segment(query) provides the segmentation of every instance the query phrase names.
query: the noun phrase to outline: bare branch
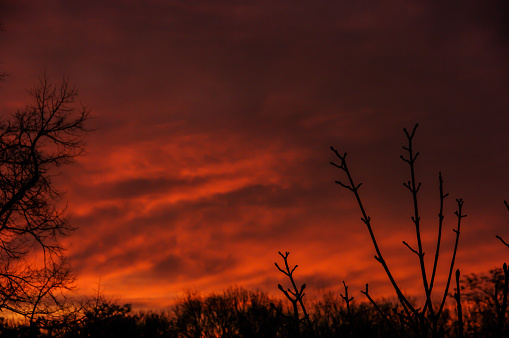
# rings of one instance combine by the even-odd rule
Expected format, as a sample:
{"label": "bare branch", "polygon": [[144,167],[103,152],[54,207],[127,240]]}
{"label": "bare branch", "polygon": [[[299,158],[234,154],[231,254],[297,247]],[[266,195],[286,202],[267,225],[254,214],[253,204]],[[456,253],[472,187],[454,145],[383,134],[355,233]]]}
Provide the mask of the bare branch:
{"label": "bare branch", "polygon": [[414,164],[419,154],[417,151],[414,156],[413,144],[413,140],[418,124],[416,124],[410,134],[405,128],[404,132],[407,138],[408,144],[404,149],[408,152],[408,159],[402,159],[409,165],[410,173],[410,180],[404,184],[410,191],[412,195],[414,214],[411,218],[415,226],[415,230],[417,242],[417,248],[416,252],[419,259],[422,281],[426,298],[426,304],[424,308],[429,310],[432,321],[435,321],[435,316],[431,301],[431,292],[429,287],[424,259],[424,254],[422,245],[420,223],[419,208],[417,194],[421,184],[416,182]]}
{"label": "bare branch", "polygon": [[430,285],[429,289],[431,294],[433,287],[437,269],[440,249],[441,243],[441,239],[443,223],[444,216],[443,215],[443,209],[444,201],[448,194],[443,192],[443,180],[441,172],[439,172],[439,188],[440,204],[438,218],[439,218],[438,229],[437,245],[436,246],[434,262],[430,281]]}
{"label": "bare branch", "polygon": [[403,244],[414,253],[417,255],[420,255],[420,253],[414,249],[410,247],[410,245],[405,241],[403,241]]}
{"label": "bare branch", "polygon": [[509,244],[504,241],[500,236],[496,235],[496,239],[497,237],[505,246],[509,247]]}
{"label": "bare branch", "polygon": [[348,180],[348,184],[341,183],[338,181],[335,182],[343,187],[353,192],[354,194],[362,214],[361,220],[366,225],[376,252],[375,258],[380,262],[398,296],[403,306],[409,308],[413,313],[415,310],[411,304],[406,298],[401,291],[384,259],[380,250],[371,225],[371,218],[367,214],[365,210],[359,194],[358,189],[361,186],[355,184],[347,165],[346,158],[346,152],[342,157],[335,148],[331,146],[331,149],[341,161],[341,166],[334,165],[346,174]]}
{"label": "bare branch", "polygon": [[448,292],[452,276],[453,271],[458,247],[460,231],[461,222],[462,218],[466,217],[468,215],[463,215],[462,212],[463,203],[464,203],[462,199],[456,199],[458,207],[457,211],[454,212],[457,217],[457,228],[452,230],[456,233],[455,243],[451,260],[449,272],[444,293],[441,304],[437,313],[439,317],[443,310]]}

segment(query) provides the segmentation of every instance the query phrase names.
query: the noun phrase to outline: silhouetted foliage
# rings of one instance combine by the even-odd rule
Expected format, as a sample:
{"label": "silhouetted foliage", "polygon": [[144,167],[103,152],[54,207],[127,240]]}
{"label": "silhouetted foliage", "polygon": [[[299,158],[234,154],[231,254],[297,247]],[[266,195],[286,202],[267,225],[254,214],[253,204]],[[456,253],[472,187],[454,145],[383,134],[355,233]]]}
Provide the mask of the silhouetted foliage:
{"label": "silhouetted foliage", "polygon": [[[101,295],[86,300],[78,307],[63,316],[48,319],[38,318],[36,331],[23,321],[0,318],[0,336],[5,337],[216,337],[296,337],[293,323],[284,317],[293,315],[292,302],[272,298],[260,291],[251,291],[240,288],[231,288],[221,293],[202,296],[195,293],[189,293],[181,299],[168,311],[159,313],[149,312],[133,312],[131,306],[107,299]],[[400,314],[403,308],[398,299],[376,299],[376,307],[370,301],[358,303],[353,300],[349,301],[349,311],[344,300],[336,291],[328,291],[310,298],[307,302],[312,330],[304,330],[300,332],[301,337],[348,337],[422,337],[409,326],[403,323]],[[502,271],[493,269],[488,275],[467,275],[461,286],[462,298],[464,337],[496,337],[507,336],[507,329],[500,335],[497,324],[496,302],[493,297],[498,284],[502,283]],[[454,316],[454,306],[444,308],[441,318],[439,336],[456,337],[459,331],[458,318]],[[408,302],[415,303],[410,297]]]}
{"label": "silhouetted foliage", "polygon": [[[357,304],[351,300],[347,304],[346,300],[335,292],[329,292],[323,293],[322,297],[315,302],[310,310],[312,321],[314,325],[314,332],[317,337],[393,337],[394,333],[391,327],[392,323],[396,323],[398,319],[393,310],[400,305],[388,300],[382,300],[377,304],[378,310],[370,303],[365,303]],[[410,330],[407,335],[413,335]]]}
{"label": "silhouetted foliage", "polygon": [[[106,298],[99,289],[95,297],[85,299],[79,303],[74,303],[75,306],[59,316],[54,318],[40,317],[36,324],[37,331],[36,332],[38,336],[61,337],[142,337],[141,330],[146,329],[147,322],[139,319],[145,315],[132,313],[132,308],[130,304],[120,304],[117,302]],[[151,336],[157,336],[157,328],[151,328],[156,325],[151,325],[150,332],[156,332],[156,334]],[[170,331],[166,329],[166,332],[161,332],[161,336]],[[31,336],[35,336],[34,331]]]}
{"label": "silhouetted foliage", "polygon": [[466,275],[461,289],[464,296],[464,310],[465,332],[468,337],[474,334],[474,333],[484,337],[492,337],[507,336],[509,333],[507,325],[507,319],[501,314],[506,312],[506,307],[503,306],[506,295],[504,292],[506,281],[506,275],[503,269],[491,269],[488,274],[472,274]]}
{"label": "silhouetted foliage", "polygon": [[174,309],[174,316],[173,325],[174,333],[187,337],[210,337],[214,336],[223,337],[276,337],[282,328],[282,319],[271,306],[271,303],[276,304],[276,308],[282,311],[281,302],[270,298],[260,292],[249,291],[239,288],[226,290],[223,294],[216,294],[203,298],[196,294],[189,293],[185,298],[177,303]]}

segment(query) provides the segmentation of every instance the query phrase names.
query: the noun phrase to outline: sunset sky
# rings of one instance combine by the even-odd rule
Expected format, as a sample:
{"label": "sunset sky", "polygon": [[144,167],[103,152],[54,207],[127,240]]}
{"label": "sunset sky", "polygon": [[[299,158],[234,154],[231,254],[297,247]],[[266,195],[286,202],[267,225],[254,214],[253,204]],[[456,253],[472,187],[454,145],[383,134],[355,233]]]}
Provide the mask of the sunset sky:
{"label": "sunset sky", "polygon": [[417,257],[402,244],[402,239],[415,246],[410,194],[401,184],[409,179],[408,166],[399,158],[405,139],[403,129],[419,124],[414,144],[421,154],[417,162],[426,257],[430,268],[438,221],[438,173],[441,169],[447,192],[443,248],[438,287],[442,287],[454,241],[455,198],[465,199],[457,266],[463,274],[483,272],[509,261],[509,251],[494,236],[509,238],[509,215],[502,201],[509,199],[509,7],[506,1],[186,1],[138,0],[38,1],[0,0],[0,70],[9,74],[0,85],[0,113],[5,117],[31,101],[27,91],[45,71],[57,83],[65,74],[79,90],[79,100],[91,110],[86,156],[63,170],[55,182],[65,192],[72,224],[78,228],[65,242],[73,266],[79,274],[77,294],[91,293],[99,281],[107,295],[147,308],[162,308],[192,289],[202,293],[219,292],[232,285],[278,293],[277,284],[286,282],[273,263],[281,260],[277,251],[290,251],[290,264],[297,264],[296,281],[307,283],[309,290],[340,290],[345,279],[355,299],[364,300],[360,291],[367,282],[374,297],[393,294],[377,260],[354,196],[333,182],[344,177],[328,163],[336,160],[329,146],[348,152],[349,166],[355,179],[364,184],[360,191],[385,257],[402,289],[411,294],[422,293]]}

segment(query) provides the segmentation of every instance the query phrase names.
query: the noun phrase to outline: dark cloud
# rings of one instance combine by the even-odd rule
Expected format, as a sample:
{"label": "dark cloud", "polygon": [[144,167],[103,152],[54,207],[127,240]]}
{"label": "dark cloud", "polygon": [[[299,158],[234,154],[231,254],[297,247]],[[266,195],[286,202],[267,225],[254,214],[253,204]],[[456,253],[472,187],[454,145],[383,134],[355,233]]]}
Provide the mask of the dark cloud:
{"label": "dark cloud", "polygon": [[170,255],[155,264],[151,272],[156,277],[161,277],[178,279],[181,275],[185,275],[186,278],[194,278],[210,276],[221,273],[227,270],[235,269],[237,262],[231,255],[227,256],[221,256],[217,253],[213,256],[195,253],[190,256],[178,257],[174,255]]}
{"label": "dark cloud", "polygon": [[137,177],[135,178],[115,181],[98,184],[93,186],[89,185],[76,186],[74,193],[98,200],[103,199],[108,200],[129,199],[146,196],[155,195],[163,193],[169,193],[187,188],[204,184],[212,178],[205,178],[201,177],[195,178],[164,177],[154,178],[145,178]]}

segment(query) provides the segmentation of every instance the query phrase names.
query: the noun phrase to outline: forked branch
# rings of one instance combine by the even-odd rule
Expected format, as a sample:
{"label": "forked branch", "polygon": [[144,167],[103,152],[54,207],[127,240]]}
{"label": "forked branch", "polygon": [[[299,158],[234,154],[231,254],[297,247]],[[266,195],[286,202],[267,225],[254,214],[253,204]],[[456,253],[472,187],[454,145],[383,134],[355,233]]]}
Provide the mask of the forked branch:
{"label": "forked branch", "polygon": [[340,293],[341,298],[345,301],[347,308],[347,313],[348,319],[350,326],[352,323],[352,317],[351,313],[350,302],[355,298],[353,297],[349,297],[348,292],[348,287],[345,282],[344,280],[343,283],[344,289],[345,291],[345,295],[341,294]]}
{"label": "forked branch", "polygon": [[[278,287],[292,304],[294,313],[294,319],[299,331],[299,326],[302,321],[307,327],[311,329],[312,325],[310,317],[304,305],[303,298],[305,295],[304,291],[306,287],[306,284],[304,284],[299,288],[298,288],[293,276],[293,274],[298,265],[296,265],[291,269],[288,263],[289,252],[282,253],[278,252],[284,261],[284,269],[282,268],[276,263],[275,264],[278,270],[288,277],[292,285],[292,289],[288,288],[286,289],[280,284],[278,284]],[[300,320],[299,309],[300,305],[304,318]]]}
{"label": "forked branch", "polygon": [[381,264],[393,287],[402,305],[415,314],[417,314],[416,310],[403,294],[400,289],[384,259],[379,247],[371,225],[371,218],[367,215],[358,191],[362,183],[355,184],[347,165],[346,159],[347,153],[341,155],[332,145],[330,149],[331,149],[340,161],[339,165],[333,162],[330,162],[333,166],[339,169],[345,173],[349,182],[346,184],[338,180],[334,181],[339,185],[353,192],[355,196],[362,215],[361,220],[366,225],[376,253],[375,258]]}

